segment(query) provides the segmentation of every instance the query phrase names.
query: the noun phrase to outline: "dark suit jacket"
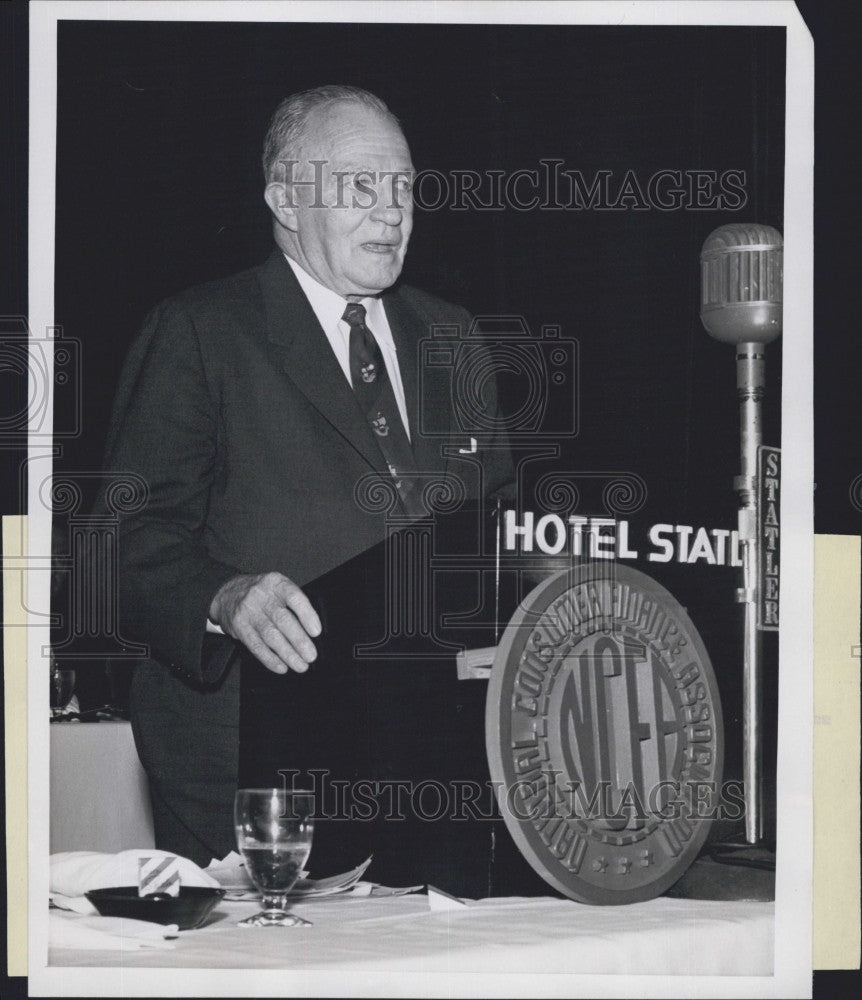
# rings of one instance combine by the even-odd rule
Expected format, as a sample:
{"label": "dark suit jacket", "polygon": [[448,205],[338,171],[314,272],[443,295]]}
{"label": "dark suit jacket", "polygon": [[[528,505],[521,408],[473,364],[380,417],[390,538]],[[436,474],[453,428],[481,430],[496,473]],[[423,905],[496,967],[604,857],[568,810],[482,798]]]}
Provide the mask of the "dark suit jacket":
{"label": "dark suit jacket", "polygon": [[[357,486],[369,473],[389,477],[382,455],[316,317],[282,254],[276,250],[265,264],[227,279],[193,288],[162,303],[149,316],[128,357],[116,399],[106,458],[108,471],[137,473],[147,483],[148,501],[139,511],[122,516],[120,528],[120,611],[123,635],[148,644],[153,658],[137,669],[138,747],[152,782],[171,784],[167,797],[181,797],[207,781],[204,759],[220,760],[221,784],[235,759],[239,643],[204,632],[209,604],[220,585],[236,574],[279,570],[301,586],[384,538],[385,512],[368,512],[356,499]],[[459,455],[471,434],[455,420],[451,396],[452,374],[445,361],[419,372],[420,343],[442,329],[441,345],[467,333],[470,317],[464,310],[406,285],[383,296],[398,354],[417,468],[425,472],[461,476],[470,495],[486,494],[512,478],[510,456],[503,436],[484,435],[476,456]],[[209,822],[204,792],[183,822],[192,827]],[[208,847],[215,853],[230,849],[231,833],[223,831]],[[493,383],[487,383],[484,398],[491,413],[496,407]]]}

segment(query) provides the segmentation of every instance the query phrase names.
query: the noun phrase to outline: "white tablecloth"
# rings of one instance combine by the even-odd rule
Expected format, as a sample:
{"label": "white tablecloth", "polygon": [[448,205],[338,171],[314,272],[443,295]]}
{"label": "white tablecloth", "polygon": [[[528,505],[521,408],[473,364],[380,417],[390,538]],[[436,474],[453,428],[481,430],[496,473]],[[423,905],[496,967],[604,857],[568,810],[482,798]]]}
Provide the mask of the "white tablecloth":
{"label": "white tablecloth", "polygon": [[698,975],[771,975],[773,963],[773,903],[756,902],[714,902],[663,898],[623,907],[595,907],[552,898],[485,900],[463,909],[431,913],[425,894],[404,897],[355,899],[335,897],[295,905],[294,912],[313,921],[313,927],[284,930],[238,928],[237,921],[258,909],[255,904],[222,902],[204,928],[180,933],[173,950],[125,952],[89,951],[52,948],[49,953],[50,966],[93,966],[273,969],[408,972],[515,972]]}
{"label": "white tablecloth", "polygon": [[134,848],[154,847],[152,818],[147,781],[135,749],[131,726],[128,722],[101,721],[97,723],[60,722],[50,725],[50,853],[83,850],[111,853]]}

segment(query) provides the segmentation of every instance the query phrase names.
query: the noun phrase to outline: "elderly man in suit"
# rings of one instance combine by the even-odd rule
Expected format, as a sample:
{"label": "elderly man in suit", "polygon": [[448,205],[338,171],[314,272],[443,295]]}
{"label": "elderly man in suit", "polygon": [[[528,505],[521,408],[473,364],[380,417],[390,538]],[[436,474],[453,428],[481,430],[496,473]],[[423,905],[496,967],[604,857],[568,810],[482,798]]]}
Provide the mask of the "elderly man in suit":
{"label": "elderly man in suit", "polygon": [[[276,674],[313,672],[321,623],[302,587],[385,538],[384,515],[356,501],[357,485],[371,474],[394,486],[404,515],[419,511],[415,474],[460,475],[469,465],[457,461],[457,446],[471,443],[456,419],[447,383],[419,378],[420,342],[442,327],[465,334],[471,317],[463,310],[408,286],[397,286],[412,230],[411,154],[398,122],[379,98],[352,87],[323,87],[287,98],[275,112],[264,144],[265,198],[271,211],[276,249],[265,264],[229,278],[191,289],[164,302],[151,313],[129,354],[117,396],[107,452],[107,469],[138,473],[147,484],[147,504],[120,522],[120,609],[126,636],[147,642],[151,657],[136,666],[132,689],[132,715],[137,747],[150,781],[157,845],[204,864],[233,848],[231,805],[236,784],[239,675],[250,656]],[[503,434],[489,438],[472,492],[487,493],[511,478],[510,458]],[[491,381],[484,398],[492,414],[497,406]]]}

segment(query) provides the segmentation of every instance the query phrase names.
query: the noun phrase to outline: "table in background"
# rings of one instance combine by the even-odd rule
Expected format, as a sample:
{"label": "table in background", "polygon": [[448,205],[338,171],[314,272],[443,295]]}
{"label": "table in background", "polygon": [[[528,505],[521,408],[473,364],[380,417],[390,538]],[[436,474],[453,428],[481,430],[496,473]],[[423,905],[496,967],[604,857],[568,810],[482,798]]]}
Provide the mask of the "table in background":
{"label": "table in background", "polygon": [[58,722],[50,725],[50,853],[85,850],[111,853],[133,848],[154,847],[152,819],[147,780],[136,751],[130,723],[122,721],[101,721],[97,723],[75,722]]}

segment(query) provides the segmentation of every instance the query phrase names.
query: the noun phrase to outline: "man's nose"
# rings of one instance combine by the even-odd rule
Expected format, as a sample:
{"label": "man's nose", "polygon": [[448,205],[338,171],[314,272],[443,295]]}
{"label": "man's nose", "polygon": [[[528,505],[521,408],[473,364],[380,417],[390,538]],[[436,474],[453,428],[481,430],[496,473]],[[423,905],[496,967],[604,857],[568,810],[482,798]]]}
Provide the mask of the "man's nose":
{"label": "man's nose", "polygon": [[371,218],[375,221],[382,222],[390,226],[397,226],[401,224],[405,209],[400,200],[404,197],[380,187],[377,192],[377,196],[371,211]]}

